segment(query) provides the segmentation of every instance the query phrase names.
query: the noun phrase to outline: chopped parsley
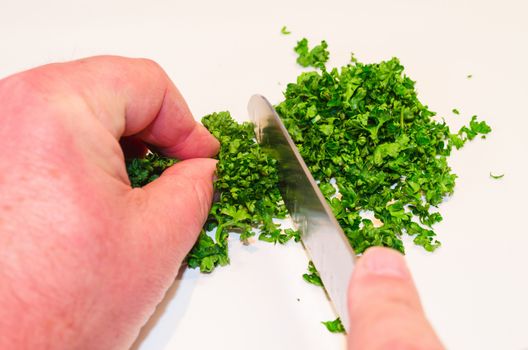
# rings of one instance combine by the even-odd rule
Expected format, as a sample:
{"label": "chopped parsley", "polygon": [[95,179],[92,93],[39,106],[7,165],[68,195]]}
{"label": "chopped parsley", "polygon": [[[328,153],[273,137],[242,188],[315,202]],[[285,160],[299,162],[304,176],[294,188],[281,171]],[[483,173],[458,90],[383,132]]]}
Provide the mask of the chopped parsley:
{"label": "chopped parsley", "polygon": [[[228,112],[221,112],[202,117],[202,124],[219,140],[221,145],[219,153],[216,173],[217,177],[214,184],[215,189],[219,194],[219,200],[213,203],[207,222],[196,244],[189,254],[187,262],[190,267],[200,267],[201,272],[209,272],[219,265],[224,265],[229,262],[227,241],[229,232],[236,232],[240,234],[240,239],[245,242],[255,234],[255,230],[259,231],[259,239],[264,241],[283,244],[292,239],[299,240],[299,233],[293,230],[282,230],[279,225],[274,222],[272,218],[285,218],[286,211],[278,187],[278,172],[275,160],[261,149],[256,141],[252,124],[246,122],[241,124],[232,119]],[[207,232],[215,231],[214,240]]]}
{"label": "chopped parsley", "polygon": [[174,164],[176,160],[153,153],[149,153],[143,158],[134,158],[125,160],[128,174],[132,187],[141,187],[158,178],[165,169]]}
{"label": "chopped parsley", "polygon": [[327,330],[333,333],[346,333],[346,331],[339,317],[336,320],[323,322],[321,323],[324,324],[326,326]]}
{"label": "chopped parsley", "polygon": [[491,132],[491,127],[484,121],[478,121],[477,116],[473,116],[470,121],[469,125],[461,127],[457,135],[450,135],[452,145],[453,145],[458,149],[462,147],[467,140],[473,140],[476,136],[481,135],[482,138],[485,138],[485,135]]}
{"label": "chopped parsley", "polygon": [[[440,246],[432,226],[442,220],[441,214],[435,209],[454,189],[456,176],[447,163],[452,147],[459,148],[478,135],[486,136],[492,129],[475,116],[454,135],[444,121],[434,120],[435,113],[418,99],[414,81],[404,74],[404,68],[397,58],[377,63],[365,64],[352,57],[350,63],[338,69],[327,70],[325,66],[329,56],[326,41],[310,50],[306,39],[301,39],[295,48],[299,63],[304,66],[315,66],[321,70],[301,73],[295,83],[288,84],[283,100],[276,108],[315,178],[356,253],[360,254],[370,246],[387,246],[403,252],[402,234],[407,234],[413,237],[415,243],[430,252]],[[259,231],[259,240],[274,243],[285,243],[291,240],[300,241],[299,231],[281,229],[272,219],[286,216],[286,210],[278,189],[278,176],[276,160],[263,151],[255,140],[251,123],[236,123],[227,111],[204,116],[202,123],[221,143],[215,186],[219,200],[212,205],[209,217],[196,244],[187,257],[188,265],[209,273],[217,266],[229,264],[227,239],[229,232],[238,232],[242,241],[246,242]],[[153,180],[175,161],[155,154],[150,154],[144,159],[127,160],[127,167],[132,186],[142,186]],[[312,266],[304,277],[307,281],[318,284],[318,274]],[[376,220],[369,219],[365,213],[371,213]]]}
{"label": "chopped parsley", "polygon": [[458,115],[460,114],[459,110],[455,108],[456,109],[452,109],[452,113]]}
{"label": "chopped parsley", "polygon": [[298,42],[296,46],[295,45],[294,51],[298,54],[297,63],[304,67],[310,67],[323,68],[325,63],[329,60],[329,53],[327,50],[328,45],[324,40],[318,45],[309,50],[308,44],[308,40],[304,38]]}
{"label": "chopped parsley", "polygon": [[307,282],[313,284],[317,286],[323,286],[320,276],[314,265],[312,261],[310,261],[308,267],[308,273],[303,274],[303,279]]}
{"label": "chopped parsley", "polygon": [[286,35],[288,35],[292,33],[286,28],[288,27],[284,26],[281,29],[281,34]]}
{"label": "chopped parsley", "polygon": [[[432,210],[440,204],[445,197],[453,193],[456,178],[447,162],[452,146],[459,148],[468,140],[472,140],[477,134],[485,134],[491,131],[488,125],[473,118],[468,126],[462,129],[454,136],[447,125],[434,119],[435,114],[418,99],[414,81],[404,74],[404,68],[396,58],[378,63],[364,64],[356,61],[338,69],[327,70],[323,65],[320,70],[302,73],[295,83],[288,84],[284,94],[285,98],[276,108],[314,177],[318,181],[335,215],[356,253],[361,253],[369,247],[378,245],[391,247],[403,252],[402,234],[413,236],[414,242],[430,252],[441,246],[431,226],[442,220],[441,214]],[[335,180],[340,196],[335,196],[328,186],[331,180]],[[364,216],[366,212],[373,213],[377,223]]]}
{"label": "chopped parsley", "polygon": [[[453,147],[459,149],[480,134],[483,138],[491,131],[490,126],[475,116],[455,134],[451,132],[445,122],[434,120],[435,113],[419,100],[414,81],[404,74],[404,68],[397,58],[377,63],[363,64],[352,55],[350,63],[338,69],[327,70],[325,65],[329,57],[326,41],[310,49],[306,38],[296,44],[297,62],[304,67],[314,67],[320,70],[301,73],[295,82],[287,85],[283,100],[276,108],[353,248],[358,255],[370,246],[387,246],[403,252],[402,234],[413,236],[414,243],[431,252],[441,246],[432,227],[443,219],[435,208],[454,191],[456,176],[446,162]],[[188,266],[208,273],[216,267],[229,264],[228,237],[230,232],[238,233],[245,244],[258,232],[260,240],[276,244],[300,240],[300,232],[290,229],[283,230],[273,219],[285,217],[287,213],[278,188],[277,161],[262,150],[255,139],[251,123],[237,123],[227,111],[203,116],[202,123],[221,143],[214,186],[219,198],[212,206],[207,221],[187,258]],[[145,158],[127,160],[127,169],[132,187],[144,186],[177,161],[150,152]],[[323,285],[315,266],[310,262],[304,280],[319,286]],[[341,320],[322,322],[330,332],[345,332]],[[499,179],[505,176],[489,174],[491,178]],[[280,33],[290,34],[284,25]],[[369,219],[366,213],[372,214],[376,220]]]}

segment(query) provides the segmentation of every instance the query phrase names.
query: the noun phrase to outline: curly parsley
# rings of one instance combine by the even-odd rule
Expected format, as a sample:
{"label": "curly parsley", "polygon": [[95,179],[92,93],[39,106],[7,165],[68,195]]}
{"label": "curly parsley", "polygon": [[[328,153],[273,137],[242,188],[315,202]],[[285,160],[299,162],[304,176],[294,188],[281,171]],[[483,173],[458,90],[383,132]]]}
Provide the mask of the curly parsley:
{"label": "curly parsley", "polygon": [[[458,148],[478,134],[485,134],[492,131],[485,122],[478,122],[474,116],[468,127],[463,127],[457,135],[452,135],[446,123],[434,120],[435,113],[428,109],[418,98],[414,82],[403,73],[404,68],[396,57],[388,61],[372,64],[365,64],[355,61],[339,69],[315,71],[302,73],[295,83],[288,84],[284,99],[276,108],[310,169],[330,204],[336,217],[356,252],[361,253],[370,246],[383,245],[404,252],[401,236],[404,232],[414,237],[414,242],[431,252],[441,245],[432,229],[432,225],[442,220],[441,214],[433,210],[441,203],[444,197],[453,193],[456,176],[448,165],[447,160],[453,145]],[[335,191],[330,183],[334,178],[339,194],[335,196]],[[376,220],[367,217],[366,213],[372,213]]]}
{"label": "curly parsley", "polygon": [[228,112],[221,112],[202,117],[202,124],[220,141],[221,147],[218,155],[217,176],[215,183],[215,189],[219,194],[219,200],[212,205],[208,221],[205,227],[207,231],[216,230],[214,240],[204,230],[196,244],[189,254],[188,263],[190,267],[200,267],[201,271],[208,272],[218,265],[224,265],[229,262],[227,240],[229,232],[240,232],[240,239],[246,242],[258,230],[260,240],[270,242],[283,244],[292,239],[299,241],[299,232],[290,229],[282,230],[278,224],[274,223],[273,218],[284,218],[287,213],[278,188],[278,172],[275,160],[261,149],[255,139],[253,127],[250,123],[239,124],[233,120]]}
{"label": "curly parsley", "polygon": [[[456,176],[446,162],[453,146],[459,148],[478,135],[485,135],[492,130],[487,124],[473,116],[469,124],[453,134],[445,123],[436,120],[432,111],[418,99],[414,81],[403,73],[404,69],[397,58],[374,64],[359,63],[355,58],[346,66],[328,71],[324,65],[328,58],[326,41],[310,50],[307,39],[300,40],[294,50],[299,54],[298,62],[305,66],[316,66],[321,70],[302,73],[295,83],[289,84],[284,94],[285,98],[276,108],[292,136],[355,251],[361,253],[370,246],[381,245],[404,251],[401,234],[410,234],[416,243],[430,252],[440,246],[432,226],[443,218],[435,209],[445,197],[453,193]],[[282,230],[272,219],[285,217],[286,211],[277,187],[278,175],[275,160],[261,150],[255,140],[252,125],[248,123],[238,124],[226,111],[205,116],[202,121],[206,128],[221,142],[215,187],[220,199],[213,204],[208,220],[196,244],[188,256],[188,264],[205,272],[212,271],[216,266],[229,264],[227,240],[229,232],[238,232],[244,243],[258,231],[260,240],[275,243],[284,243],[292,239],[299,241],[299,233],[292,230]],[[127,161],[128,172],[133,186],[141,186],[153,180],[168,166],[175,161],[151,153],[147,158]],[[315,281],[313,270],[305,278]]]}
{"label": "curly parsley", "polygon": [[318,45],[309,50],[308,43],[308,39],[304,38],[299,41],[294,49],[294,51],[298,54],[297,63],[304,67],[315,67],[322,68],[329,58],[329,53],[327,50],[328,45],[327,45],[326,41],[323,41]]}
{"label": "curly parsley", "polygon": [[164,170],[174,164],[177,160],[162,156],[155,153],[149,153],[143,158],[137,158],[127,159],[126,162],[127,171],[132,187],[141,187],[157,179]]}

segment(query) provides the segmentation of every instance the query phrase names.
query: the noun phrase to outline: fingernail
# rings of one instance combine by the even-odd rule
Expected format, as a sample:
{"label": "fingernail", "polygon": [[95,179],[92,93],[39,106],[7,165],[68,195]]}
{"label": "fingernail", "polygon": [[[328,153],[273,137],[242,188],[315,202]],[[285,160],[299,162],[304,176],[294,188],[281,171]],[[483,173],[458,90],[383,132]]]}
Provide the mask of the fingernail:
{"label": "fingernail", "polygon": [[363,273],[372,275],[392,277],[403,278],[408,278],[410,274],[406,265],[403,255],[396,251],[388,248],[381,248],[372,248],[366,251],[360,259],[360,262],[363,267]]}

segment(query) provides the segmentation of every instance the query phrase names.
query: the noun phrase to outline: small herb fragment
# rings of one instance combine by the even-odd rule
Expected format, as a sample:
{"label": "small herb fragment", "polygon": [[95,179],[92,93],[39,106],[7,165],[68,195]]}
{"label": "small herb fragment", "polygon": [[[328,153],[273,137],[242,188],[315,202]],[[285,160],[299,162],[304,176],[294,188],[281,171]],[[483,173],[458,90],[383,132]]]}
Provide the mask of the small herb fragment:
{"label": "small herb fragment", "polygon": [[155,153],[148,153],[145,158],[134,158],[126,160],[126,165],[127,171],[132,187],[141,187],[158,178],[164,170],[174,164],[177,160],[162,156]]}
{"label": "small herb fragment", "polygon": [[314,265],[312,261],[310,261],[308,267],[308,273],[303,274],[303,279],[307,282],[313,284],[317,286],[323,286],[320,276]]}
{"label": "small herb fragment", "polygon": [[490,172],[490,174],[489,174],[491,178],[495,179],[499,179],[503,178],[505,174],[495,175]]}
{"label": "small herb fragment", "polygon": [[328,45],[324,40],[318,45],[314,47],[310,50],[308,46],[308,40],[305,38],[299,41],[294,49],[294,51],[298,54],[297,63],[304,67],[314,67],[322,69],[329,58],[329,53],[327,50]]}
{"label": "small herb fragment", "polygon": [[460,113],[458,109],[452,109],[452,113],[457,115],[461,114]]}
{"label": "small herb fragment", "polygon": [[484,121],[477,121],[477,116],[473,116],[470,121],[469,126],[464,126],[459,130],[458,134],[462,139],[467,140],[473,140],[479,134],[483,136],[491,132],[491,127]]}
{"label": "small herb fragment", "polygon": [[342,323],[341,322],[340,318],[338,318],[332,321],[330,321],[322,322],[330,332],[335,333],[346,333],[346,331]]}
{"label": "small herb fragment", "polygon": [[281,29],[281,33],[284,35],[288,35],[292,33],[286,28],[288,27],[284,26]]}
{"label": "small herb fragment", "polygon": [[473,76],[474,75],[471,74],[467,75],[467,79],[471,79]]}

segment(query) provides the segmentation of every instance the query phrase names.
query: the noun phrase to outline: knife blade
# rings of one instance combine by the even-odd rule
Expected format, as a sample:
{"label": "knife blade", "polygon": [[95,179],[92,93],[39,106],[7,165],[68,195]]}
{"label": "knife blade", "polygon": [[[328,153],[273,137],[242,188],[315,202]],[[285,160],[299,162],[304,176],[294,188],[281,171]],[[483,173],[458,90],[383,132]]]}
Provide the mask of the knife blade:
{"label": "knife blade", "polygon": [[278,161],[279,179],[279,188],[286,206],[294,224],[301,233],[301,240],[309,256],[319,273],[327,294],[342,322],[344,327],[348,330],[349,322],[347,307],[347,292],[349,280],[355,263],[355,255],[343,231],[338,223],[325,199],[282,121],[270,103],[262,95],[253,95],[250,100],[248,106],[248,112],[255,126],[256,139],[264,150]]}

